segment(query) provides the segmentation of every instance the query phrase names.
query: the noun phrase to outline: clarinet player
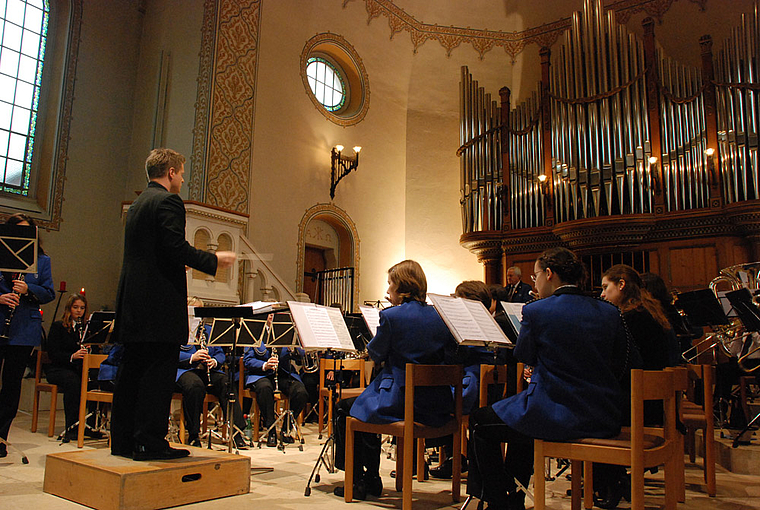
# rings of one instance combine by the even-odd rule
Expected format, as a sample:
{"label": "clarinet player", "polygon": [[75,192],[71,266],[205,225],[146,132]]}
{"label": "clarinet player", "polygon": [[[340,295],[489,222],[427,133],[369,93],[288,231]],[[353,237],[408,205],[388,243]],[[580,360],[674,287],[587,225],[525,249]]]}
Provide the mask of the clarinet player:
{"label": "clarinet player", "polygon": [[[52,279],[50,259],[38,243],[38,256],[37,273],[26,274],[24,278],[8,273],[2,273],[0,280],[0,324],[5,326],[6,320],[14,309],[8,337],[0,339],[0,362],[2,366],[2,387],[0,391],[0,437],[7,440],[11,424],[17,412],[20,396],[22,378],[33,348],[40,345],[42,336],[42,320],[39,305],[52,301],[55,296]],[[33,219],[21,212],[8,218],[5,223],[26,226],[35,226]],[[6,445],[0,442],[0,458],[7,455]]]}

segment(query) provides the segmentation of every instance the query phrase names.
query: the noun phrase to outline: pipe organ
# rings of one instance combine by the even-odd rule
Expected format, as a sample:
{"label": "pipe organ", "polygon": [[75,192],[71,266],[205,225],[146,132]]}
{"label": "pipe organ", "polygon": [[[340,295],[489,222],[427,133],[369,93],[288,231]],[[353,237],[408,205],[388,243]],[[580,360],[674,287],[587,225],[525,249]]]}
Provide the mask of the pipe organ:
{"label": "pipe organ", "polygon": [[760,30],[757,2],[753,12],[742,15],[738,25],[714,55],[709,35],[699,41],[702,67],[685,66],[670,58],[655,38],[654,20],[644,19],[642,38],[616,22],[614,11],[605,11],[601,0],[584,0],[583,10],[573,14],[570,26],[555,48],[541,50],[542,79],[533,95],[513,107],[508,88],[501,88],[497,104],[463,66],[460,87],[460,142],[462,245],[477,254],[486,267],[486,281],[502,283],[506,267],[516,263],[531,267],[536,254],[549,246],[564,245],[587,256],[634,253],[643,264],[684,288],[701,286],[702,282],[683,282],[687,270],[673,265],[675,250],[711,246],[704,256],[713,256],[718,267],[760,258],[760,187],[758,176],[758,122],[760,118]]}

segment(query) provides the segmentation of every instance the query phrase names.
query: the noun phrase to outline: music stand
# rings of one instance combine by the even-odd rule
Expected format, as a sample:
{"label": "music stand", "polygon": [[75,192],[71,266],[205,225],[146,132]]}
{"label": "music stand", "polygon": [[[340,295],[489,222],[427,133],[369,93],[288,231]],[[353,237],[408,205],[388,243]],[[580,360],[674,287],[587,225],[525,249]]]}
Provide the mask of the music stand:
{"label": "music stand", "polygon": [[359,352],[366,351],[366,347],[373,336],[361,313],[347,313],[343,316],[352,339],[355,349]]}
{"label": "music stand", "polygon": [[[753,301],[751,292],[746,287],[738,290],[726,293],[726,296],[734,309],[745,328],[751,334],[760,331],[760,311]],[[741,441],[742,436],[751,429],[760,417],[760,412],[752,418],[738,435],[733,440],[732,447],[737,448],[741,442],[749,445],[749,441]]]}
{"label": "music stand", "polygon": [[674,304],[675,307],[683,311],[692,325],[702,327],[712,327],[718,325],[729,325],[730,322],[714,293],[709,289],[701,289],[694,291],[686,292],[678,294],[677,300]]}
{"label": "music stand", "polygon": [[[37,273],[38,236],[37,227],[12,224],[1,224],[0,229],[0,271],[11,273]],[[6,439],[0,438],[0,444],[4,444],[20,453],[23,464],[28,464],[29,460],[23,451],[11,444]],[[8,339],[12,315],[9,310],[2,333],[3,338]],[[13,284],[8,282],[11,289]]]}
{"label": "music stand", "polygon": [[[253,307],[245,306],[228,306],[226,307],[194,307],[195,316],[202,319],[210,318],[214,320],[211,337],[208,345],[225,346],[232,347],[232,359],[235,354],[241,332],[241,322],[255,318]],[[229,367],[230,363],[228,363],[228,398],[226,419],[229,432],[227,448],[228,453],[232,453],[233,445],[234,428],[232,423],[233,407],[237,402],[234,390],[234,379],[233,372]],[[217,328],[218,337],[214,337],[214,328],[218,319],[220,325]]]}
{"label": "music stand", "polygon": [[110,339],[110,333],[112,332],[115,319],[115,311],[97,311],[92,313],[85,328],[82,343],[84,345],[100,345],[108,343]]}

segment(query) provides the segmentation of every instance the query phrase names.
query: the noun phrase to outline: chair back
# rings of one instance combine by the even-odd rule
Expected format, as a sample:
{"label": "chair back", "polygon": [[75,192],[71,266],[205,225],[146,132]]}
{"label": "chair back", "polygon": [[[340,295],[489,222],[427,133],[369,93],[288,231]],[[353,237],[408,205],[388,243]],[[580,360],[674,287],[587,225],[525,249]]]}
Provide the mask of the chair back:
{"label": "chair back", "polygon": [[405,375],[405,427],[413,427],[414,407],[414,395],[416,387],[450,386],[454,387],[454,396],[455,410],[454,417],[457,423],[461,423],[462,417],[462,403],[463,369],[461,365],[426,365],[411,363],[407,363]]}
{"label": "chair back", "polygon": [[672,441],[675,437],[676,406],[675,385],[675,375],[672,370],[648,371],[635,369],[631,371],[631,434],[632,446],[635,451],[643,449],[644,423],[644,401],[658,400],[663,402],[663,433],[666,441]]}
{"label": "chair back", "polygon": [[329,359],[321,358],[319,364],[319,388],[325,388],[325,376],[328,371],[342,370],[359,372],[359,388],[366,388],[366,360],[362,359]]}
{"label": "chair back", "polygon": [[47,352],[42,350],[37,350],[36,362],[35,373],[35,385],[39,385],[41,383],[42,371],[42,366],[51,362]]}
{"label": "chair back", "polygon": [[86,353],[83,359],[83,378],[85,381],[87,376],[89,369],[98,369],[103,361],[105,361],[109,356],[105,354],[96,354]]}

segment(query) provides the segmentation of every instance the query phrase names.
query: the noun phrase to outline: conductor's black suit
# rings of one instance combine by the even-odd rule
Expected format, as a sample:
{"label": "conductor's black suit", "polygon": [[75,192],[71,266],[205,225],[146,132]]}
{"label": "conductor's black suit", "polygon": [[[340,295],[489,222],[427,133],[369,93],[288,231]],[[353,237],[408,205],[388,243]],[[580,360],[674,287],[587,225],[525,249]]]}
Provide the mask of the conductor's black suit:
{"label": "conductor's black suit", "polygon": [[185,210],[182,198],[152,180],[127,211],[123,264],[117,295],[116,310],[115,341],[124,344],[124,355],[117,374],[112,417],[112,454],[128,456],[138,451],[161,452],[170,447],[165,439],[179,355],[179,347],[188,341],[186,265],[212,275],[216,273],[217,257],[211,253],[195,249],[185,240]]}

